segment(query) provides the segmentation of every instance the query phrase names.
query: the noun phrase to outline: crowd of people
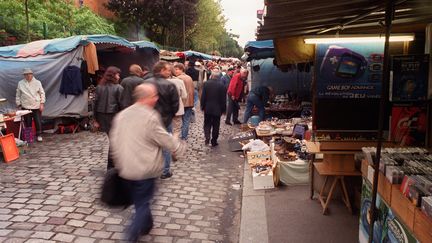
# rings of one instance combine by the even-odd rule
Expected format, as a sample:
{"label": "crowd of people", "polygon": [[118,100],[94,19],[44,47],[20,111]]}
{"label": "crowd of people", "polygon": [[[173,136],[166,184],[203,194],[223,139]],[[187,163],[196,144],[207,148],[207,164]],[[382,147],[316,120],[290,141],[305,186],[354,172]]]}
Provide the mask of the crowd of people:
{"label": "crowd of people", "polygon": [[[225,124],[231,125],[241,123],[238,118],[239,104],[246,97],[248,70],[239,63],[190,60],[183,63],[158,62],[151,68],[134,64],[129,67],[129,75],[121,80],[121,70],[113,65],[106,69],[95,90],[95,98],[93,106],[94,120],[94,127],[107,134],[110,142],[107,161],[107,170],[115,168],[123,179],[128,183],[135,208],[135,215],[128,230],[128,240],[137,241],[142,234],[146,234],[154,227],[149,204],[153,196],[156,178],[167,179],[173,176],[171,161],[182,155],[186,149],[190,125],[194,118],[196,109],[201,109],[204,114],[204,145],[214,147],[218,146],[218,142],[221,116],[226,114]],[[38,141],[42,141],[40,120],[45,101],[45,95],[41,82],[34,78],[31,69],[24,69],[24,79],[18,83],[16,103],[21,108],[31,110],[30,114],[24,117],[29,124],[33,118],[36,122]],[[254,106],[262,107],[256,102],[258,94],[252,94]],[[248,106],[248,115],[252,108]],[[243,122],[248,122],[246,115]]]}

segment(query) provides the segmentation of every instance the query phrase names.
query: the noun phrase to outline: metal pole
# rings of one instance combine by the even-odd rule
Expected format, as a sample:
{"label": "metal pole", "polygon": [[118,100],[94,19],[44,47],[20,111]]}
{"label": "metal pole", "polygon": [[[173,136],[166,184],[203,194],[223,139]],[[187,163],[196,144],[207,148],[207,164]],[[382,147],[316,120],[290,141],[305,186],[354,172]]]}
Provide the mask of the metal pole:
{"label": "metal pole", "polygon": [[376,159],[373,164],[374,171],[373,182],[372,194],[371,211],[371,221],[369,227],[369,237],[368,242],[372,243],[373,239],[373,232],[374,223],[376,219],[377,211],[376,206],[377,190],[379,171],[379,165],[381,157],[381,153],[383,138],[383,128],[385,120],[384,118],[386,105],[388,101],[388,90],[390,74],[389,41],[391,32],[392,22],[394,14],[394,0],[388,0],[387,3],[385,15],[385,33],[386,31],[384,50],[383,77],[380,104],[380,110],[377,137],[378,138],[376,154]]}

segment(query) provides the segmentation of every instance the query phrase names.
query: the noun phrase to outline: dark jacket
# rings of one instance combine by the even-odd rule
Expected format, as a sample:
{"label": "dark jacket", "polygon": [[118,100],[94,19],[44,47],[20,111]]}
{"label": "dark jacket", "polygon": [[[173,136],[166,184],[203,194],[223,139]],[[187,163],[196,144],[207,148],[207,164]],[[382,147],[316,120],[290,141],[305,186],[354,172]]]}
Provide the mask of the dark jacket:
{"label": "dark jacket", "polygon": [[176,86],[172,83],[162,77],[158,75],[153,75],[155,77],[144,80],[144,83],[152,83],[156,85],[158,92],[159,98],[156,104],[155,108],[160,114],[165,127],[168,127],[172,122],[172,120],[179,108],[179,95]]}
{"label": "dark jacket", "polygon": [[120,99],[121,109],[124,109],[128,107],[134,103],[133,94],[134,88],[145,81],[141,78],[135,75],[132,75],[122,80],[121,84],[124,89],[123,91]]}
{"label": "dark jacket", "polygon": [[220,80],[210,79],[204,83],[200,102],[201,104],[201,108],[205,114],[217,116],[221,116],[226,110],[226,98],[225,89],[223,85]]}
{"label": "dark jacket", "polygon": [[196,67],[189,66],[189,67],[186,71],[185,73],[191,77],[193,81],[198,81],[199,79],[199,71],[194,68]]}
{"label": "dark jacket", "polygon": [[148,72],[142,76],[143,81],[144,80],[149,79],[154,77],[152,72]]}
{"label": "dark jacket", "polygon": [[94,112],[97,113],[116,113],[121,110],[120,109],[120,98],[122,94],[123,90],[123,87],[119,84],[114,84],[110,83],[108,84],[102,85],[98,85],[96,88],[95,95]]}
{"label": "dark jacket", "polygon": [[62,78],[60,88],[60,93],[65,95],[66,97],[68,94],[73,95],[79,95],[83,93],[82,76],[80,67],[74,66],[66,66],[64,70],[62,76]]}

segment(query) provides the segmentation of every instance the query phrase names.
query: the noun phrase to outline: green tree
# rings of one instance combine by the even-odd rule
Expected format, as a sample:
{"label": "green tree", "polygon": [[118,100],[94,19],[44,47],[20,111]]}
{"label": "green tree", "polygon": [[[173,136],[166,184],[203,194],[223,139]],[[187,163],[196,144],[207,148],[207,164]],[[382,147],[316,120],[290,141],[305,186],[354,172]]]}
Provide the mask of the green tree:
{"label": "green tree", "polygon": [[[36,40],[44,38],[52,38],[65,37],[77,34],[115,34],[114,25],[107,20],[98,16],[86,7],[78,8],[73,5],[72,1],[50,0],[34,0],[30,1],[24,0],[0,0],[0,9],[2,9],[2,15],[0,18],[0,28],[5,29],[5,31],[17,37],[20,42],[25,42],[27,33],[26,12],[25,3],[28,2],[29,30],[29,40]],[[44,22],[47,27],[46,36],[44,36]]]}

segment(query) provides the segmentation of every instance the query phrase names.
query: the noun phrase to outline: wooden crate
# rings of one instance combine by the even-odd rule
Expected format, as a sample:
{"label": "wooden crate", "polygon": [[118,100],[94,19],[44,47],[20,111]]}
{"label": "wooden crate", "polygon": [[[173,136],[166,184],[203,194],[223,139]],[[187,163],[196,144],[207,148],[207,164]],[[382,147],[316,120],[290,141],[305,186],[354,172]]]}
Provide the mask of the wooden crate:
{"label": "wooden crate", "polygon": [[422,242],[432,242],[432,219],[431,219],[424,214],[419,208],[415,208],[414,227],[414,234],[419,241]]}
{"label": "wooden crate", "polygon": [[404,196],[399,190],[400,186],[401,185],[392,185],[391,198],[391,207],[392,209],[399,217],[410,230],[413,231],[414,225],[414,215],[416,207],[411,203],[409,199]]}
{"label": "wooden crate", "polygon": [[340,141],[334,140],[332,141],[320,141],[320,149],[321,151],[328,150],[335,150],[356,151],[361,151],[362,147],[369,147],[376,146],[378,142],[372,141],[361,141],[363,140],[357,141]]}
{"label": "wooden crate", "polygon": [[383,173],[381,172],[379,172],[378,183],[378,192],[384,200],[388,205],[391,205],[392,185],[387,179]]}

